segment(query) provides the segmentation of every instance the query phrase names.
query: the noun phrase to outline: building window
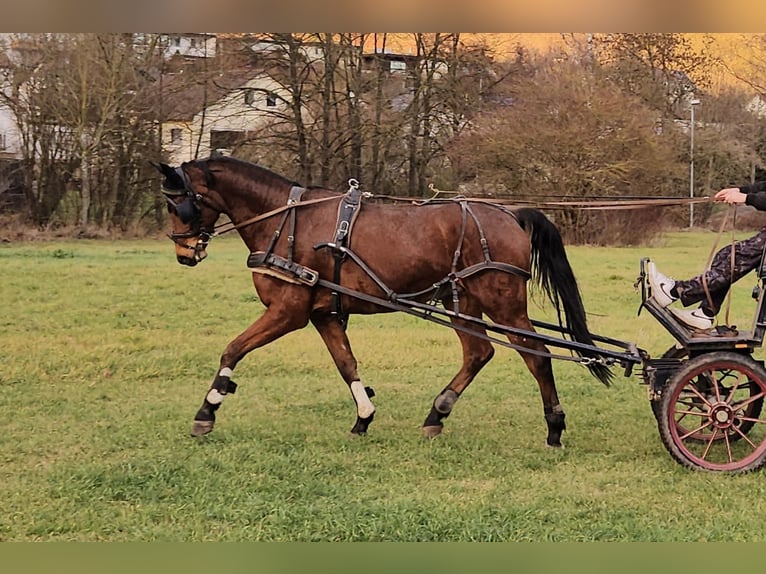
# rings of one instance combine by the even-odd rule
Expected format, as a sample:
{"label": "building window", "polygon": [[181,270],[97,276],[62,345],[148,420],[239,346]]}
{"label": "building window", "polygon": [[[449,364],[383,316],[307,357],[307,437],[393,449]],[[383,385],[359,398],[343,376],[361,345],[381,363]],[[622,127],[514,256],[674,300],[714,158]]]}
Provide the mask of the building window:
{"label": "building window", "polygon": [[181,38],[180,36],[176,36],[172,38],[173,42],[173,45],[177,47],[179,47],[181,44]]}
{"label": "building window", "polygon": [[182,143],[182,130],[179,128],[172,128],[170,131],[170,143],[174,145],[178,145]]}
{"label": "building window", "polygon": [[229,153],[246,141],[248,135],[246,131],[224,130],[212,130],[210,133],[210,148],[216,150],[229,150]]}
{"label": "building window", "polygon": [[251,89],[246,89],[244,93],[244,101],[246,105],[248,105],[252,106],[254,103],[254,98],[255,90]]}
{"label": "building window", "polygon": [[0,150],[5,150],[6,148],[6,135],[4,132],[0,132]]}
{"label": "building window", "polygon": [[391,72],[400,71],[406,71],[406,62],[402,61],[391,60],[389,69]]}
{"label": "building window", "polygon": [[266,103],[267,107],[275,107],[277,104],[277,97],[275,93],[271,92],[269,92],[266,96]]}

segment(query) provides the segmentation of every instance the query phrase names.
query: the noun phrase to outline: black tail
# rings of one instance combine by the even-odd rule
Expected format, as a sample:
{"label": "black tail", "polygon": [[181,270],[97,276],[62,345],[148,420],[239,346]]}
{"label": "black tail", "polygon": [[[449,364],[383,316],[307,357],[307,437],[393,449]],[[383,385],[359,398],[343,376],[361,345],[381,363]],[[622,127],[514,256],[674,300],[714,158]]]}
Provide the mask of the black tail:
{"label": "black tail", "polygon": [[[563,306],[565,322],[562,326],[568,330],[575,341],[585,344],[595,345],[587,326],[586,314],[578,286],[572,269],[568,260],[561,236],[557,228],[541,211],[531,208],[522,208],[514,211],[521,226],[529,233],[531,240],[531,263],[534,279],[555,306],[561,324],[561,307]],[[607,366],[597,363],[587,365],[592,374],[608,387],[614,375]],[[580,356],[598,358],[598,354],[586,351],[578,352]]]}

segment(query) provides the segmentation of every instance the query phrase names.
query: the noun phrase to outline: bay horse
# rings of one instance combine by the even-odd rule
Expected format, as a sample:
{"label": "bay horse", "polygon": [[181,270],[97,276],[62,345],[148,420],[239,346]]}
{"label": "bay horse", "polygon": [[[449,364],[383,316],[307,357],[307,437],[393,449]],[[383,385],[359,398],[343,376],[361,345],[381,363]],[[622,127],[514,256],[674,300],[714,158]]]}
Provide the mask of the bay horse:
{"label": "bay horse", "polygon": [[[435,398],[421,430],[425,437],[437,437],[457,400],[495,353],[484,326],[470,320],[487,315],[493,322],[523,330],[508,335],[539,385],[549,446],[560,447],[566,417],[557,395],[550,354],[543,342],[522,334],[535,332],[527,313],[527,281],[532,276],[558,310],[562,305],[566,331],[574,340],[591,346],[592,342],[580,293],[558,229],[541,211],[528,207],[512,209],[476,200],[425,201],[418,204],[364,198],[352,179],[348,194],[319,187],[304,187],[265,168],[227,156],[188,161],[175,168],[164,163],[154,164],[165,177],[161,187],[166,197],[178,264],[193,266],[205,259],[211,237],[235,228],[251,253],[247,266],[253,267],[253,284],[266,312],[224,348],[218,370],[193,421],[191,436],[201,436],[213,431],[216,414],[225,397],[237,388],[231,379],[236,366],[248,353],[310,323],[317,329],[355,403],[357,416],[351,435],[365,434],[375,414],[372,388],[363,386],[347,335],[345,321],[350,314],[372,314],[402,309],[380,302],[394,302],[405,293],[410,300],[454,307],[455,313],[444,323],[454,328],[462,346],[463,366]],[[606,365],[586,362],[592,374],[608,387],[612,374]],[[215,228],[223,213],[230,220]],[[577,355],[588,355],[588,351],[576,350]]]}

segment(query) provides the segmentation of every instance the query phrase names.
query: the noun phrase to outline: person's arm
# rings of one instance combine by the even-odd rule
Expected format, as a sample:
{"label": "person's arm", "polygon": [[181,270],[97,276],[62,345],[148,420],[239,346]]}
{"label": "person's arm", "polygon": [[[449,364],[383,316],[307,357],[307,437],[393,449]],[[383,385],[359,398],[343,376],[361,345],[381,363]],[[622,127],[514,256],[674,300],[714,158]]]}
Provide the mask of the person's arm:
{"label": "person's arm", "polygon": [[741,192],[745,194],[749,194],[761,192],[766,191],[766,179],[761,181],[757,181],[751,184],[745,185],[738,188]]}
{"label": "person's arm", "polygon": [[746,194],[745,204],[755,207],[758,210],[766,211],[766,191],[754,191]]}
{"label": "person's arm", "polygon": [[731,204],[745,204],[754,207],[758,210],[766,211],[766,179],[746,186],[725,188],[717,192],[714,199],[719,202],[725,202]]}

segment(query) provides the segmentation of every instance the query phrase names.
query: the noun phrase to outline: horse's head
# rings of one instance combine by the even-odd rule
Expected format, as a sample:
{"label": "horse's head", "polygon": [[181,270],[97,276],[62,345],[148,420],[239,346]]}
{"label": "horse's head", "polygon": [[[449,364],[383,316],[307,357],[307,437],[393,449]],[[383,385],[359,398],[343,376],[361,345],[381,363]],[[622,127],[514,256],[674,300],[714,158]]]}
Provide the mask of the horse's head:
{"label": "horse's head", "polygon": [[173,229],[169,235],[175,244],[177,260],[181,265],[194,266],[207,257],[207,246],[214,232],[214,226],[221,212],[215,208],[213,203],[207,196],[207,187],[204,181],[196,177],[196,172],[191,178],[187,171],[188,163],[175,168],[162,163],[153,165],[163,174],[162,192],[166,200]]}

